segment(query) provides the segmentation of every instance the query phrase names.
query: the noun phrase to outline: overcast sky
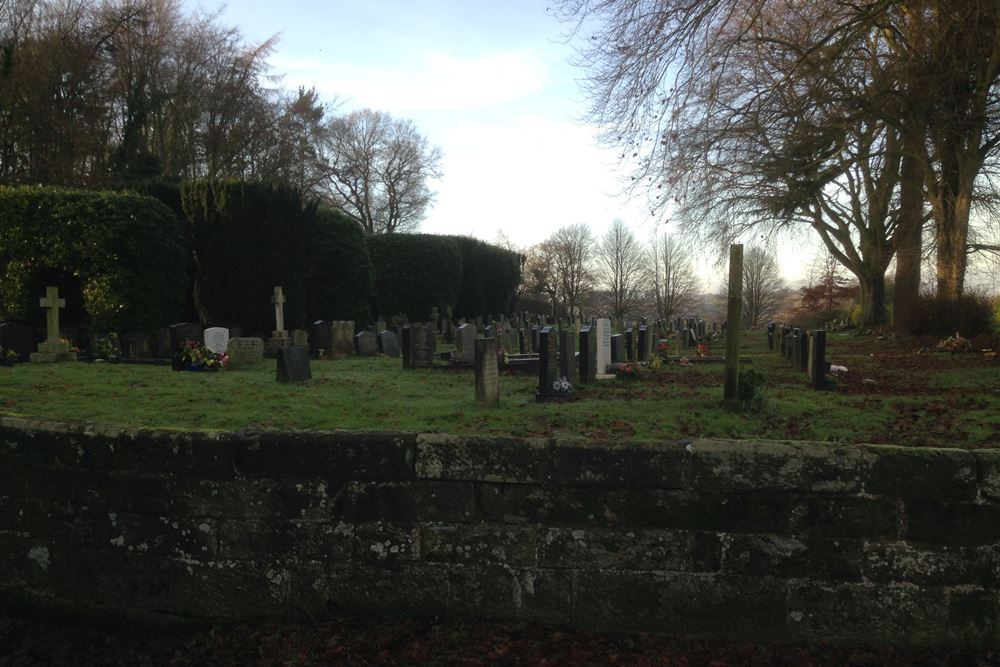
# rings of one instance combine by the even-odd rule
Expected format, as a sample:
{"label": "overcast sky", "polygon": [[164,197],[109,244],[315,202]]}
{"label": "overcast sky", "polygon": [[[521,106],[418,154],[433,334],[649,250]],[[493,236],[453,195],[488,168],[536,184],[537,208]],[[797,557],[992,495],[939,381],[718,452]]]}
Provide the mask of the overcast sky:
{"label": "overcast sky", "polygon": [[[520,248],[538,243],[566,224],[587,223],[598,238],[614,218],[622,218],[643,240],[652,236],[654,222],[641,195],[630,201],[618,195],[628,174],[618,168],[615,150],[598,146],[595,128],[582,121],[588,107],[576,81],[584,74],[569,62],[574,50],[563,38],[567,27],[546,13],[544,0],[356,0],[237,0],[226,5],[212,0],[186,1],[186,6],[213,12],[222,8],[221,22],[237,26],[249,41],[261,42],[278,33],[280,41],[269,61],[287,88],[315,87],[326,102],[338,101],[340,112],[367,107],[412,120],[423,134],[443,151],[443,178],[433,184],[438,198],[420,228],[427,233],[469,234],[493,242],[501,229]],[[788,279],[798,278],[803,264],[810,260],[800,245],[779,252]],[[707,279],[714,283],[724,270],[702,262]]]}

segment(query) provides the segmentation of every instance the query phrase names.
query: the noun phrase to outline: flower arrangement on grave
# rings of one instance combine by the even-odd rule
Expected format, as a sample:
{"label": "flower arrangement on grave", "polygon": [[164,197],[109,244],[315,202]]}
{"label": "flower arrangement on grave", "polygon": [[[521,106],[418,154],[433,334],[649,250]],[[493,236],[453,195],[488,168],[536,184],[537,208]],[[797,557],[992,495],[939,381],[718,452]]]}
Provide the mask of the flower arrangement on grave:
{"label": "flower arrangement on grave", "polygon": [[0,348],[0,365],[7,366],[13,366],[18,361],[19,357],[15,350],[8,348]]}
{"label": "flower arrangement on grave", "polygon": [[629,362],[619,362],[611,365],[611,368],[615,376],[619,379],[626,381],[634,381],[638,379],[640,374],[640,368],[637,363]]}
{"label": "flower arrangement on grave", "polygon": [[229,366],[229,356],[225,353],[216,353],[209,349],[202,346],[196,341],[188,340],[182,345],[178,355],[181,367],[185,370],[215,372]]}
{"label": "flower arrangement on grave", "polygon": [[964,338],[957,332],[955,334],[939,342],[937,346],[937,349],[950,352],[959,352],[971,349],[971,344],[969,340]]}
{"label": "flower arrangement on grave", "polygon": [[553,382],[553,393],[558,394],[569,394],[572,390],[572,386],[567,377],[563,377]]}
{"label": "flower arrangement on grave", "polygon": [[708,346],[704,343],[699,343],[695,348],[696,356],[700,358],[702,357],[706,357],[710,355],[710,350]]}
{"label": "flower arrangement on grave", "polygon": [[669,342],[665,340],[662,340],[657,343],[656,350],[656,356],[663,361],[666,361],[669,355]]}
{"label": "flower arrangement on grave", "polygon": [[498,346],[497,349],[497,359],[498,365],[504,366],[509,364],[509,354],[506,348]]}

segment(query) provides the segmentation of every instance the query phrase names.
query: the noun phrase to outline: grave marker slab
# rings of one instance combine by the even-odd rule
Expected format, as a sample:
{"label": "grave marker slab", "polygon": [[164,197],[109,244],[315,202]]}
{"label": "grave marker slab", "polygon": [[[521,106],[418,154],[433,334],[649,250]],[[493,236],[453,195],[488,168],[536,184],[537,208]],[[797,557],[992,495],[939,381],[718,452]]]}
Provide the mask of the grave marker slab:
{"label": "grave marker slab", "polygon": [[476,404],[481,407],[496,407],[499,403],[499,376],[497,362],[497,343],[495,338],[475,339],[475,390]]}
{"label": "grave marker slab", "polygon": [[372,357],[377,356],[378,352],[377,336],[370,331],[362,331],[354,336],[354,352],[356,356]]}
{"label": "grave marker slab", "polygon": [[612,336],[611,337],[611,364],[618,363],[627,361],[625,336],[622,334],[617,334]]}
{"label": "grave marker slab", "polygon": [[578,379],[578,371],[576,353],[576,333],[571,329],[559,330],[558,338],[559,342],[559,369],[560,377],[565,377],[572,386],[576,386]]}
{"label": "grave marker slab", "polygon": [[342,354],[349,355],[354,352],[354,345],[355,325],[355,321],[334,321],[330,323],[330,352],[334,354]]}
{"label": "grave marker slab", "polygon": [[556,331],[550,327],[543,327],[539,332],[539,356],[538,369],[539,385],[536,394],[536,400],[545,400],[555,395],[556,393],[553,385],[560,379],[559,373]]}
{"label": "grave marker slab", "polygon": [[460,325],[455,331],[455,336],[456,354],[454,358],[457,362],[470,364],[474,362],[475,356],[475,343],[477,330],[474,324],[465,323]]}
{"label": "grave marker slab", "polygon": [[594,327],[586,325],[581,328],[579,335],[579,381],[583,384],[589,384],[596,381],[597,369],[597,335]]}
{"label": "grave marker slab", "polygon": [[825,356],[826,338],[826,330],[815,330],[809,338],[808,362],[808,366],[807,370],[811,386],[815,389],[825,389],[827,385],[826,380],[826,374],[828,366]]}
{"label": "grave marker slab", "polygon": [[218,327],[210,327],[203,330],[204,343],[204,347],[218,354],[226,353],[230,336],[229,328]]}
{"label": "grave marker slab", "polygon": [[608,366],[612,363],[611,354],[612,347],[611,340],[611,332],[610,319],[606,318],[600,318],[596,320],[595,331],[597,349],[596,360],[596,373],[602,375],[606,373]]}
{"label": "grave marker slab", "polygon": [[304,382],[311,379],[310,361],[307,347],[302,346],[284,347],[278,351],[276,369],[278,382],[289,383]]}
{"label": "grave marker slab", "polygon": [[311,323],[308,330],[308,335],[310,354],[314,357],[318,357],[322,354],[328,354],[332,353],[331,322],[326,320],[318,320]]}
{"label": "grave marker slab", "polygon": [[309,347],[308,338],[308,334],[305,330],[299,329],[293,329],[290,333],[291,346],[296,347]]}
{"label": "grave marker slab", "polygon": [[389,330],[385,330],[378,334],[379,345],[381,353],[389,357],[395,358],[399,357],[401,352],[399,342],[395,333]]}
{"label": "grave marker slab", "polygon": [[229,339],[227,350],[227,354],[230,360],[229,367],[230,370],[237,370],[256,365],[262,363],[264,359],[264,343],[263,339],[254,337],[233,337]]}
{"label": "grave marker slab", "polygon": [[172,325],[169,328],[171,357],[173,370],[183,370],[183,365],[178,358],[178,354],[183,346],[189,341],[193,341],[200,346],[204,346],[204,329],[199,323],[189,323],[185,322]]}

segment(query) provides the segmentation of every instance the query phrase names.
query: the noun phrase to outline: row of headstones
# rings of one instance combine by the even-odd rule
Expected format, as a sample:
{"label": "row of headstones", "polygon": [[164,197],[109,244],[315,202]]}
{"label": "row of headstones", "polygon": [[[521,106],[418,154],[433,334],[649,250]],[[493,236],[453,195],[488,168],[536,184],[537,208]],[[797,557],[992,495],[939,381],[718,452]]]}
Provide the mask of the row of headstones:
{"label": "row of headstones", "polygon": [[810,332],[803,328],[784,325],[780,326],[771,321],[767,328],[768,349],[781,354],[794,369],[806,372],[811,386],[816,389],[827,389],[826,375],[830,366],[826,359],[826,330],[817,329]]}

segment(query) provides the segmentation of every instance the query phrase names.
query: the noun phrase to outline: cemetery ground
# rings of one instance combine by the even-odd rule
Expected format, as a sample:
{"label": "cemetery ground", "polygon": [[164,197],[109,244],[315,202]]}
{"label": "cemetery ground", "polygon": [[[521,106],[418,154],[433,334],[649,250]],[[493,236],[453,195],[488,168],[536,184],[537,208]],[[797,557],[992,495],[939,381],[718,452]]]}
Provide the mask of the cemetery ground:
{"label": "cemetery ground", "polygon": [[[254,369],[206,373],[170,372],[169,367],[110,363],[25,364],[0,369],[0,414],[185,430],[252,430],[275,429],[396,431],[635,440],[670,440],[697,437],[791,439],[796,440],[976,448],[1000,445],[1000,358],[983,352],[982,346],[996,341],[976,341],[971,351],[956,353],[935,351],[933,341],[907,341],[875,335],[832,334],[828,341],[827,360],[849,370],[831,374],[831,388],[822,392],[809,388],[807,375],[794,369],[776,352],[768,351],[764,333],[744,335],[741,366],[764,374],[764,407],[737,414],[721,408],[723,364],[695,358],[686,364],[670,362],[655,370],[642,369],[636,380],[614,379],[574,387],[571,401],[535,403],[536,375],[502,375],[499,409],[477,408],[474,399],[472,370],[444,368],[403,370],[398,358],[348,358],[312,362],[312,381],[304,384],[277,384],[272,360]],[[711,354],[722,354],[722,340],[712,345]]]}

